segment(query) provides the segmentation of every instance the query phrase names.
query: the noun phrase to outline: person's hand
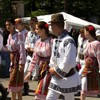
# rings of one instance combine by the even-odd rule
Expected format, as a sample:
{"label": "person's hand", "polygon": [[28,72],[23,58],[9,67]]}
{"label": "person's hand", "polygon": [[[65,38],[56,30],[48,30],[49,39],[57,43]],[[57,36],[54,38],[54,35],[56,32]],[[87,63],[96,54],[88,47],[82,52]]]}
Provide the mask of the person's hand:
{"label": "person's hand", "polygon": [[24,71],[24,64],[20,64],[19,67],[19,71],[21,71],[19,72]]}
{"label": "person's hand", "polygon": [[25,81],[28,81],[29,80],[31,76],[31,72],[28,72],[28,73],[24,78]]}
{"label": "person's hand", "polygon": [[54,75],[60,79],[62,78],[54,69],[54,67],[51,67],[49,70],[49,72],[53,75]]}
{"label": "person's hand", "polygon": [[54,74],[55,70],[54,72],[54,67],[51,67],[49,70],[50,73],[53,74]]}

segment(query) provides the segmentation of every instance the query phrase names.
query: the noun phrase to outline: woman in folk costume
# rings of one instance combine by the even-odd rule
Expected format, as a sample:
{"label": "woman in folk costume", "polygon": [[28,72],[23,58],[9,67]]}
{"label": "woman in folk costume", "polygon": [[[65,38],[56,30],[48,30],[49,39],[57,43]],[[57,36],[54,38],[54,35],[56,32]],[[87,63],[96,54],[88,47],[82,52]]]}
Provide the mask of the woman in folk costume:
{"label": "woman in folk costume", "polygon": [[[25,41],[25,44],[26,54],[27,52],[26,57],[26,61],[24,71],[24,75],[25,77],[28,72],[28,69],[31,61],[34,50],[34,46],[36,41],[39,39],[39,35],[38,37],[37,34],[35,32],[35,28],[36,24],[38,21],[37,17],[33,17],[30,19],[29,28],[30,26],[30,30],[27,34]],[[24,81],[24,84],[23,95],[28,95],[29,89],[29,82],[28,81]],[[34,79],[35,80],[39,79],[38,78],[37,74],[36,76],[35,73],[37,70],[34,70],[32,75]]]}
{"label": "woman in folk costume", "polygon": [[100,42],[96,40],[96,37],[95,30],[94,26],[90,25],[89,25],[87,26],[86,26],[84,30],[85,36],[88,40],[89,43],[88,44],[85,50],[84,50],[85,66],[82,73],[82,87],[81,96],[81,100],[85,100],[87,94],[88,95],[93,95],[98,94],[99,91],[100,93]]}
{"label": "woman in folk costume", "polygon": [[[84,51],[88,43],[88,41],[86,37],[85,36],[84,31],[84,27],[82,27],[82,29],[81,27],[79,31],[78,42],[77,54],[76,61],[76,65],[77,63],[76,67],[78,71],[80,76],[81,76],[82,72],[84,68],[85,63],[84,56]],[[74,95],[76,96],[80,96],[80,91],[76,94]]]}
{"label": "woman in folk costume", "polygon": [[24,74],[24,66],[26,59],[26,54],[24,46],[24,43],[22,42],[24,38],[22,34],[18,34],[15,30],[15,21],[13,19],[9,19],[7,20],[6,21],[6,27],[7,29],[10,33],[7,41],[7,49],[10,53],[10,58],[11,62],[10,69],[10,77],[8,89],[9,92],[12,92],[12,96],[11,100],[16,100],[16,94],[18,94],[18,100],[22,100],[22,94],[23,82],[24,78],[23,80]]}
{"label": "woman in folk costume", "polygon": [[84,68],[85,63],[84,56],[84,51],[88,43],[88,41],[86,37],[85,36],[84,31],[84,27],[82,27],[79,31],[80,35],[79,33],[78,39],[78,43],[77,54],[76,60],[77,66],[79,68],[77,68],[79,72],[79,75],[81,75]]}
{"label": "woman in folk costume", "polygon": [[80,78],[78,74],[78,73],[75,68],[76,64],[76,47],[75,42],[72,37],[69,36],[67,31],[65,30],[64,29],[64,19],[62,14],[57,13],[57,14],[52,15],[51,18],[51,27],[53,32],[58,38],[53,41],[52,52],[52,54],[50,60],[50,65],[49,63],[50,68],[49,71],[52,75],[51,82],[50,80],[49,90],[46,100],[58,100],[60,94],[62,94],[65,98],[65,100],[74,100],[74,93],[81,89],[81,83]]}
{"label": "woman in folk costume", "polygon": [[34,49],[33,57],[30,65],[28,74],[26,75],[25,80],[27,80],[29,76],[33,73],[32,72],[35,68],[35,66],[36,68],[38,64],[39,66],[39,81],[38,86],[35,92],[36,96],[35,97],[36,100],[45,100],[46,98],[47,93],[48,91],[48,87],[51,77],[50,73],[48,72],[49,68],[49,62],[51,54],[51,44],[52,38],[50,34],[49,35],[49,31],[48,24],[46,22],[42,21],[41,21],[36,24],[36,28],[35,30],[36,34],[40,36],[40,38],[36,41]]}

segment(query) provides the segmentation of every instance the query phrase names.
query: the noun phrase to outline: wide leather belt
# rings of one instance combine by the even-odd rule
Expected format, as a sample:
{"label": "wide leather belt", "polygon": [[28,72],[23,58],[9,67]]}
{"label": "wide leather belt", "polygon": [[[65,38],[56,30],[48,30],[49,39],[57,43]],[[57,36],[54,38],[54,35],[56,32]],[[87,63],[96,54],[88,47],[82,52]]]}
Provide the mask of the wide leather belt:
{"label": "wide leather belt", "polygon": [[79,58],[82,60],[84,60],[84,55],[83,54],[79,54]]}
{"label": "wide leather belt", "polygon": [[65,77],[69,77],[75,74],[76,73],[76,69],[74,68],[72,68],[67,74]]}
{"label": "wide leather belt", "polygon": [[27,56],[28,55],[32,57],[33,53],[34,52],[27,52]]}

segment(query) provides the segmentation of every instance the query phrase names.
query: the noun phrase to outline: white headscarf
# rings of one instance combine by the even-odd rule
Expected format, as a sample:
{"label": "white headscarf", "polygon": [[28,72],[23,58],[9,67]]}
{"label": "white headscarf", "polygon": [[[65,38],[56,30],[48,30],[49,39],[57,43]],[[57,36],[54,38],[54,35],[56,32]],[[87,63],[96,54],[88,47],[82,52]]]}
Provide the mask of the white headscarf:
{"label": "white headscarf", "polygon": [[100,36],[100,30],[97,30],[96,32],[96,36]]}

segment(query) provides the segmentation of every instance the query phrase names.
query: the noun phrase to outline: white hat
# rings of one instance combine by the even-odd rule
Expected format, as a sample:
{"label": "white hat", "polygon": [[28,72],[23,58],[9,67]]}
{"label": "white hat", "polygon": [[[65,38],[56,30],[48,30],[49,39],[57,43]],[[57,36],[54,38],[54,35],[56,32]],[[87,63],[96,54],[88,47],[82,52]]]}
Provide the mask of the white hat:
{"label": "white hat", "polygon": [[96,32],[96,36],[99,36],[100,34],[100,30],[97,30]]}

